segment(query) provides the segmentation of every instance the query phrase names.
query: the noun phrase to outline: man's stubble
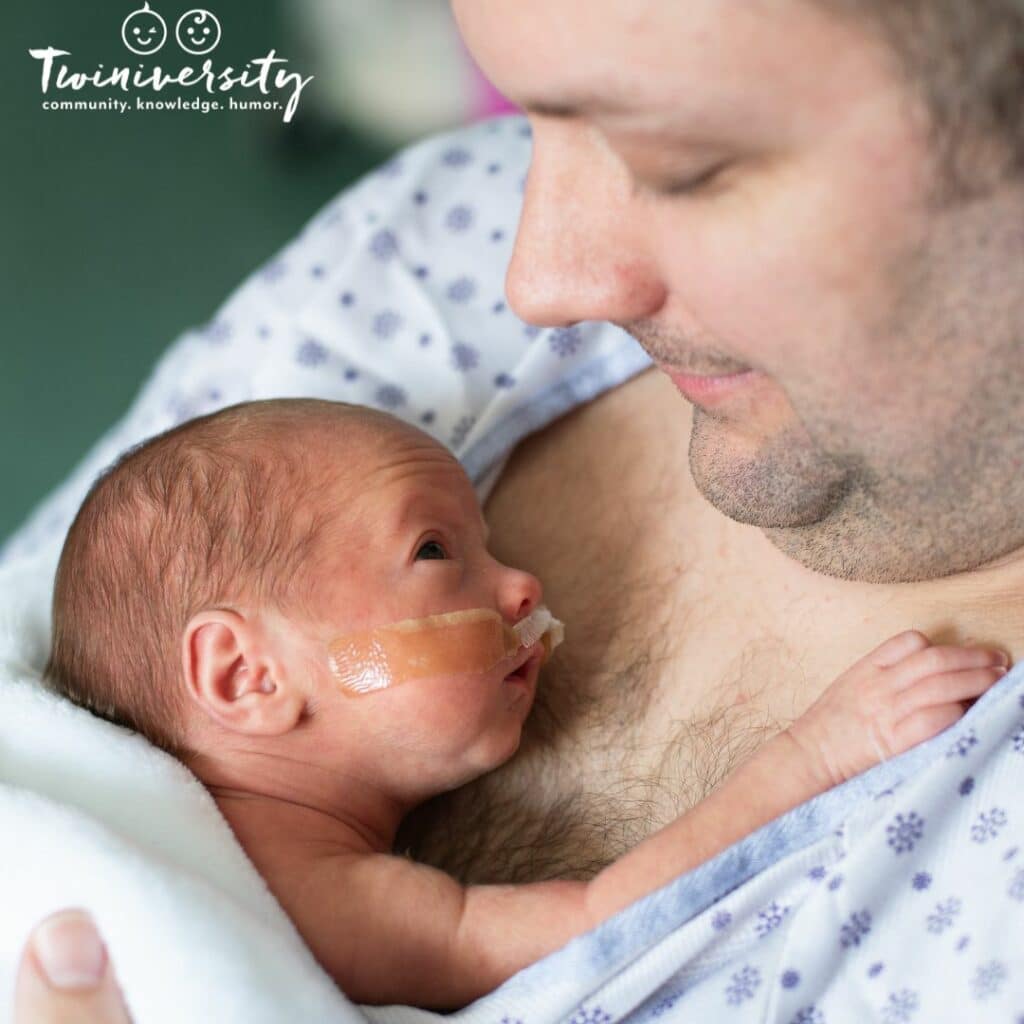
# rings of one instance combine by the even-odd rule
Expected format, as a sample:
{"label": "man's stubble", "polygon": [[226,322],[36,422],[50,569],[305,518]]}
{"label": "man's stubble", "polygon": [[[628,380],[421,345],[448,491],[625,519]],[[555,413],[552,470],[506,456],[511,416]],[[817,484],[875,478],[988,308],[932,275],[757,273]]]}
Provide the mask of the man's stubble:
{"label": "man's stubble", "polygon": [[792,409],[784,424],[755,443],[741,438],[722,412],[695,407],[688,458],[695,483],[705,498],[728,518],[759,527],[780,551],[823,575],[883,584],[933,579],[974,569],[1024,546],[1024,429],[1022,425],[1024,314],[1024,189],[1010,189],[986,199],[936,213],[927,239],[892,277],[898,289],[884,319],[876,318],[857,358],[878,361],[879,373],[851,366],[849,387],[844,391],[841,372],[823,381],[799,367],[775,380],[787,393]]}

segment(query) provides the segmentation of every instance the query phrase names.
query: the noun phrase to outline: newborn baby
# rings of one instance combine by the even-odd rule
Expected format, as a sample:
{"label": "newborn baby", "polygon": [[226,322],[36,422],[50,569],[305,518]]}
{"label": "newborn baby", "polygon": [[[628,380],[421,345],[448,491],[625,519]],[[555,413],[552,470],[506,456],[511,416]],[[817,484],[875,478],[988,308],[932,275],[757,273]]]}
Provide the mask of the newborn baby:
{"label": "newborn baby", "polygon": [[[396,831],[411,808],[505,763],[517,750],[544,659],[558,639],[536,577],[498,561],[488,550],[488,531],[471,483],[455,458],[431,437],[381,412],[313,399],[245,403],[184,424],[125,454],[93,487],[69,533],[58,569],[54,601],[54,641],[46,675],[60,691],[99,714],[137,730],[181,759],[209,789],[234,833],[320,962],[349,997],[362,1003],[400,1003],[445,1010],[464,1006],[521,970],[789,809],[945,729],[1005,671],[1006,656],[983,648],[933,646],[919,631],[900,632],[842,674],[804,715],[768,742],[702,802],[588,881],[464,887],[443,872],[393,854]],[[588,643],[568,623],[568,643]]]}

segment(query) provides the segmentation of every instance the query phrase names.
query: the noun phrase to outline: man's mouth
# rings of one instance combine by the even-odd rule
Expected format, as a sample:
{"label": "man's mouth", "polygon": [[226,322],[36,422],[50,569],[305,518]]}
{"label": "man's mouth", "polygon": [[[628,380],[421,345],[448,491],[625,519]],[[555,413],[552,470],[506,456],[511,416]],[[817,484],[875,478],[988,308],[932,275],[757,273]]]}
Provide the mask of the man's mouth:
{"label": "man's mouth", "polygon": [[679,372],[667,367],[662,367],[683,396],[693,403],[705,406],[715,404],[768,379],[763,373],[751,369],[720,375],[697,375]]}

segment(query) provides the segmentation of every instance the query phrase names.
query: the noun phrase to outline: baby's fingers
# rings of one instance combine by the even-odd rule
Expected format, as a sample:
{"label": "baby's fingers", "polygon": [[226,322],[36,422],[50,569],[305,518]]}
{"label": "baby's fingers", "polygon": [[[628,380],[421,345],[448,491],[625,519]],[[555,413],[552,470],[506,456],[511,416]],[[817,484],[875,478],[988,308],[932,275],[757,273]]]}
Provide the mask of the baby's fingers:
{"label": "baby's fingers", "polygon": [[953,725],[964,715],[964,709],[956,703],[930,706],[905,717],[893,730],[894,751],[903,751],[932,738]]}
{"label": "baby's fingers", "polygon": [[983,669],[1008,665],[1008,659],[1004,652],[984,647],[969,647],[949,645],[935,645],[910,654],[892,668],[897,688],[916,685],[926,677],[975,669]]}
{"label": "baby's fingers", "polygon": [[919,630],[909,629],[891,637],[861,659],[857,664],[869,666],[873,668],[886,668],[903,661],[913,654],[926,648],[930,645],[930,641],[926,635]]}
{"label": "baby's fingers", "polygon": [[895,716],[897,737],[911,745],[927,740],[959,720],[965,710],[961,702],[974,699],[986,691],[1005,674],[1007,668],[999,666],[988,667],[943,673],[926,677],[911,685],[900,694]]}

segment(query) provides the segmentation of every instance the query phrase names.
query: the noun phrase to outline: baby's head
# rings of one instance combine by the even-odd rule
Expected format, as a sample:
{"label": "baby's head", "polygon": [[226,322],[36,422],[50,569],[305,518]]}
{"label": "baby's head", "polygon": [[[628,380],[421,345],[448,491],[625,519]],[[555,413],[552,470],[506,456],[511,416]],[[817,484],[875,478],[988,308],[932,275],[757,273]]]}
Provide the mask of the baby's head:
{"label": "baby's head", "polygon": [[474,609],[510,627],[531,613],[542,599],[537,578],[499,563],[487,550],[487,529],[470,480],[450,452],[427,435],[382,412],[340,403],[288,399],[246,403],[185,423],[127,452],[94,484],[68,534],[55,583],[53,647],[45,675],[58,690],[102,716],[134,729],[194,767],[237,751],[254,751],[390,778],[396,789],[426,795],[460,784],[500,764],[515,752],[534,694],[541,644],[439,674],[428,670],[360,696],[347,689],[332,654],[346,649],[346,639],[374,640],[396,623],[429,619],[412,631],[437,644],[439,616]]}

